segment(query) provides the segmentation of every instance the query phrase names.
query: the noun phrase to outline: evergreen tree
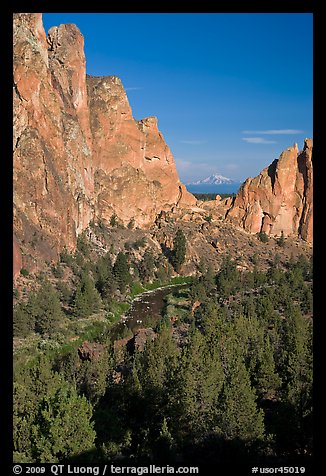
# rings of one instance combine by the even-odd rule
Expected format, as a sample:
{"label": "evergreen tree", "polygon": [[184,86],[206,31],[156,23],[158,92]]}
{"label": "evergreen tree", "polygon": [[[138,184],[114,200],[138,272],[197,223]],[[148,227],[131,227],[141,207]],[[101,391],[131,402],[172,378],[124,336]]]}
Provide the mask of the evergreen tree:
{"label": "evergreen tree", "polygon": [[184,234],[181,229],[178,229],[175,236],[173,243],[173,248],[172,259],[171,259],[173,267],[174,267],[175,271],[179,273],[181,269],[181,267],[185,260],[186,252],[186,238]]}
{"label": "evergreen tree", "polygon": [[16,381],[14,382],[13,391],[13,446],[16,462],[24,462],[27,458],[27,462],[33,462],[32,451],[31,428],[35,418],[36,408],[35,396],[32,391],[32,382],[26,381],[23,376],[20,382]]}
{"label": "evergreen tree", "polygon": [[13,415],[14,429],[13,440],[15,460],[19,462],[62,462],[62,459],[72,457],[93,447],[95,434],[91,420],[92,414],[92,407],[84,397],[78,397],[75,387],[64,380],[62,376],[52,371],[49,359],[45,355],[41,355],[32,366],[26,367],[19,365],[14,365],[14,400]]}
{"label": "evergreen tree", "polygon": [[262,398],[266,398],[271,399],[276,398],[279,389],[281,385],[281,379],[276,371],[276,367],[274,358],[272,344],[268,335],[265,339],[265,344],[260,353],[259,358],[258,366],[256,375],[254,377],[255,387],[259,396]]}
{"label": "evergreen tree", "polygon": [[63,319],[63,312],[62,312],[60,300],[57,293],[50,282],[45,281],[42,286],[36,294],[32,295],[28,301],[27,306],[28,312],[35,318],[35,331],[41,334],[49,333],[50,334],[57,332]]}
{"label": "evergreen tree", "polygon": [[277,240],[277,242],[278,246],[283,247],[284,247],[286,242],[283,230],[282,229],[280,237]]}
{"label": "evergreen tree", "polygon": [[139,273],[141,280],[145,283],[149,281],[153,276],[154,272],[154,268],[155,264],[153,255],[150,251],[146,250],[144,254],[143,258],[139,265]]}
{"label": "evergreen tree", "polygon": [[230,256],[226,256],[223,260],[219,271],[217,275],[217,288],[218,292],[222,298],[226,298],[235,293],[239,290],[240,286],[240,275],[237,270],[235,262],[231,260]]}
{"label": "evergreen tree", "polygon": [[201,280],[206,290],[206,293],[210,294],[216,287],[216,276],[210,264],[207,268],[206,272],[202,274]]}
{"label": "evergreen tree", "polygon": [[107,254],[99,258],[94,267],[95,283],[96,288],[99,292],[102,298],[106,298],[106,299],[110,298],[117,288],[114,284],[113,268],[110,253],[105,253]]}
{"label": "evergreen tree", "polygon": [[92,406],[87,401],[85,397],[79,397],[73,387],[66,382],[62,382],[60,387],[55,388],[42,398],[39,405],[38,413],[32,428],[32,439],[33,451],[36,461],[43,463],[50,462],[61,462],[68,458],[82,453],[93,448],[96,434],[91,423],[92,411]]}
{"label": "evergreen tree", "polygon": [[115,277],[121,292],[124,292],[131,279],[129,271],[129,267],[126,256],[123,252],[119,252],[113,267],[113,273]]}
{"label": "evergreen tree", "polygon": [[182,431],[193,439],[199,439],[211,432],[214,425],[219,396],[222,386],[224,378],[220,360],[218,353],[212,351],[205,338],[197,329],[192,335],[190,343],[184,350],[181,362],[181,367],[179,372],[180,386],[178,401],[179,403],[178,431]]}
{"label": "evergreen tree", "polygon": [[25,305],[21,303],[15,306],[13,312],[13,333],[14,337],[27,337],[30,333],[34,331],[35,325],[35,316],[29,314],[27,310]]}
{"label": "evergreen tree", "polygon": [[217,423],[215,432],[227,440],[240,439],[247,443],[264,438],[264,430],[263,411],[258,409],[256,402],[256,396],[254,390],[251,386],[250,379],[244,363],[237,349],[237,344],[230,339],[222,348],[222,359],[225,375],[225,383],[222,390],[218,409]]}
{"label": "evergreen tree", "polygon": [[99,310],[101,303],[101,299],[99,294],[94,285],[93,281],[88,274],[84,273],[80,283],[76,290],[73,307],[74,309],[74,315],[77,317],[85,317]]}
{"label": "evergreen tree", "polygon": [[303,317],[298,307],[289,302],[286,312],[283,346],[282,365],[283,389],[285,397],[285,402],[289,403],[288,411],[292,416],[291,438],[296,447],[303,453],[311,443],[312,394],[313,372],[312,341],[312,330],[311,325],[307,318]]}

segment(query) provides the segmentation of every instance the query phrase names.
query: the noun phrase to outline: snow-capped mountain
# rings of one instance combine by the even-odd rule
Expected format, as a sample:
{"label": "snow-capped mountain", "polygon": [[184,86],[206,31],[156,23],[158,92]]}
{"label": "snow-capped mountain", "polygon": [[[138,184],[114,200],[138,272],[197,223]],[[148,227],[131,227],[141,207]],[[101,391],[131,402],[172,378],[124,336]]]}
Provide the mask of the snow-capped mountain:
{"label": "snow-capped mountain", "polygon": [[232,184],[236,183],[236,182],[230,179],[219,174],[213,174],[206,178],[196,181],[190,183],[187,185],[215,185],[228,184]]}

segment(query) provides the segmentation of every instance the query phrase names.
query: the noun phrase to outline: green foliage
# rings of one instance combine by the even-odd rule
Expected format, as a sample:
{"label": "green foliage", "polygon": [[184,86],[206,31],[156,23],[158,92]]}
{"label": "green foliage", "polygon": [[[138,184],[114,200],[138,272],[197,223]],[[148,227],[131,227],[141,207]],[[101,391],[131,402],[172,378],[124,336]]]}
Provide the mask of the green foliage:
{"label": "green foliage", "polygon": [[54,264],[52,267],[52,272],[54,277],[60,279],[64,276],[64,271],[59,262],[56,266]]}
{"label": "green foliage", "polygon": [[23,268],[21,268],[20,273],[21,275],[25,277],[29,276],[29,271],[27,269]]}
{"label": "green foliage", "polygon": [[29,314],[25,305],[23,304],[18,304],[14,307],[13,314],[13,333],[14,337],[23,337],[21,338],[27,337],[30,333],[34,331],[35,325],[35,320],[34,316]]}
{"label": "green foliage", "polygon": [[34,446],[33,451],[38,462],[59,462],[68,457],[91,449],[94,444],[95,434],[92,423],[90,421],[92,414],[92,407],[87,401],[85,397],[79,397],[73,387],[66,383],[62,383],[59,388],[55,388],[44,396],[39,404],[38,411],[32,430],[32,435]]}
{"label": "green foliage", "polygon": [[40,334],[53,334],[57,332],[63,320],[63,314],[59,297],[52,285],[48,281],[44,281],[40,289],[36,292],[30,294],[26,304],[20,303],[14,308],[13,325],[14,335],[20,337],[26,337],[30,332],[34,331]]}
{"label": "green foliage", "polygon": [[80,365],[76,374],[76,382],[79,393],[84,395],[94,406],[105,393],[107,386],[110,367],[110,361],[107,352],[103,350],[102,354],[98,358],[91,361],[85,361]]}
{"label": "green foliage", "polygon": [[172,264],[176,272],[180,272],[182,264],[184,263],[186,254],[186,239],[184,234],[181,229],[178,229],[173,242],[173,251],[171,259]]}
{"label": "green foliage", "polygon": [[202,302],[206,300],[207,298],[206,289],[203,282],[199,280],[196,280],[196,281],[191,288],[190,295],[192,302],[194,303],[197,301]]}
{"label": "green foliage", "polygon": [[258,409],[256,402],[256,395],[251,385],[249,375],[238,351],[231,341],[230,346],[222,355],[222,360],[224,361],[225,383],[221,392],[216,431],[221,433],[226,440],[238,438],[247,443],[264,438],[264,422],[262,410]]}
{"label": "green foliage", "polygon": [[123,252],[119,252],[113,267],[113,274],[117,282],[118,286],[121,291],[121,292],[125,292],[126,287],[130,282],[131,279],[129,271],[129,267],[128,262],[126,256]]}
{"label": "green foliage", "polygon": [[127,226],[127,228],[131,230],[132,229],[134,229],[135,225],[135,221],[133,217],[129,222]]}
{"label": "green foliage", "polygon": [[59,293],[60,299],[60,301],[64,304],[70,304],[70,303],[72,296],[72,291],[66,282],[62,281],[58,281],[56,284],[57,289]]}
{"label": "green foliage", "polygon": [[94,267],[95,285],[102,298],[107,302],[111,302],[114,294],[117,288],[117,286],[113,272],[111,257],[110,253],[106,253],[105,255],[99,258]]}
{"label": "green foliage", "polygon": [[[217,194],[215,193],[193,193],[194,196],[199,200],[204,201],[208,201],[215,200]],[[236,194],[234,193],[219,193],[219,194],[221,198],[222,199],[230,197],[235,197]]]}
{"label": "green foliage", "polygon": [[144,248],[142,247],[146,246],[146,241],[147,241],[145,236],[137,240],[133,243],[133,248],[137,250],[140,248]]}
{"label": "green foliage", "polygon": [[[79,333],[81,340],[102,342],[106,347],[98,358],[82,362],[77,354],[78,341],[63,345],[64,337],[58,334],[38,341],[39,358],[22,363],[17,359],[14,368],[14,460],[18,462],[60,462],[77,458],[86,458],[85,453],[91,450],[96,461],[133,457],[133,462],[186,460],[190,453],[193,462],[204,459],[218,461],[224,457],[224,449],[238,447],[245,455],[256,454],[258,444],[261,458],[307,455],[311,454],[312,416],[312,323],[310,315],[312,302],[311,263],[304,257],[291,261],[285,270],[276,256],[266,273],[259,269],[257,264],[252,272],[240,273],[231,258],[227,256],[216,276],[211,267],[201,266],[201,275],[191,279],[178,293],[172,289],[166,300],[165,315],[155,328],[156,337],[147,341],[142,349],[131,354],[126,348],[118,351],[107,331],[108,322],[91,323]],[[120,252],[113,267],[109,253],[92,264],[93,280],[87,273],[83,273],[74,298],[74,311],[79,317],[95,311],[101,303],[99,293],[106,300],[114,288],[113,281],[122,291],[130,284],[132,296],[146,289],[156,289],[160,282],[141,284],[136,274],[130,277],[127,256]],[[27,302],[15,306],[14,327],[16,335],[23,337],[40,325],[40,315],[55,313],[53,290],[46,281],[39,292],[31,293]],[[150,252],[146,252],[138,265],[142,280],[155,279],[154,268],[165,265],[165,261],[153,261]],[[112,323],[130,308],[130,302],[121,301],[118,293],[106,303]],[[66,290],[61,281],[56,285],[62,300]],[[132,336],[126,327],[121,335],[115,334],[115,338]],[[169,317],[176,315],[180,318],[171,324]],[[194,301],[200,301],[200,305],[192,311]],[[185,282],[185,278],[178,276],[175,282]],[[77,321],[80,328],[84,322]],[[45,318],[44,330],[48,324]]]}
{"label": "green foliage", "polygon": [[220,270],[217,275],[216,281],[217,283],[217,288],[219,293],[222,298],[228,298],[231,294],[235,294],[239,290],[240,284],[240,274],[237,269],[235,262],[231,260],[232,259],[228,256],[223,259]]}
{"label": "green foliage", "polygon": [[110,219],[110,223],[109,221],[111,227],[116,227],[118,224],[118,218],[116,214],[113,214]]}
{"label": "green foliage", "polygon": [[267,243],[269,240],[269,239],[268,235],[264,232],[261,232],[257,233],[257,236],[259,240],[263,243]]}
{"label": "green foliage", "polygon": [[84,257],[88,258],[90,255],[90,246],[86,236],[85,233],[83,233],[79,235],[77,239],[77,249]]}
{"label": "green foliage", "polygon": [[150,251],[146,250],[144,254],[143,258],[139,265],[139,275],[141,279],[141,281],[145,283],[149,281],[153,278],[154,274],[154,268],[155,264],[153,255]]}
{"label": "green foliage", "polygon": [[286,242],[283,230],[282,231],[280,236],[277,240],[277,242],[278,246],[279,246],[283,248],[285,246]]}
{"label": "green foliage", "polygon": [[94,285],[93,281],[88,274],[84,273],[80,282],[76,290],[73,306],[74,315],[77,317],[86,317],[93,313],[98,311],[101,305],[101,298],[99,294]]}
{"label": "green foliage", "polygon": [[[93,447],[95,435],[91,421],[92,413],[92,407],[84,397],[78,397],[74,386],[63,380],[61,376],[51,370],[48,358],[42,357],[29,369],[16,368],[14,387],[14,427],[13,441],[15,457],[18,462],[58,462],[65,458],[73,456],[77,453],[89,450]],[[18,460],[18,455],[23,459]]]}
{"label": "green foliage", "polygon": [[15,299],[19,299],[20,297],[20,293],[18,289],[16,288],[14,288],[13,291],[13,296]]}
{"label": "green foliage", "polygon": [[50,334],[54,333],[58,330],[63,317],[60,300],[57,293],[53,287],[49,282],[45,282],[37,294],[37,298],[36,302],[35,327],[36,332],[42,334],[46,333]]}
{"label": "green foliage", "polygon": [[209,433],[212,429],[216,420],[218,401],[224,380],[221,362],[218,353],[208,346],[204,336],[199,331],[195,331],[192,335],[190,344],[185,348],[182,356],[180,372],[180,402],[179,407],[180,417],[179,421],[183,432],[191,434],[196,438]]}
{"label": "green foliage", "polygon": [[62,252],[60,254],[60,262],[63,263],[68,264],[66,265],[71,266],[73,262],[73,257],[72,253],[68,252],[66,248],[64,248]]}

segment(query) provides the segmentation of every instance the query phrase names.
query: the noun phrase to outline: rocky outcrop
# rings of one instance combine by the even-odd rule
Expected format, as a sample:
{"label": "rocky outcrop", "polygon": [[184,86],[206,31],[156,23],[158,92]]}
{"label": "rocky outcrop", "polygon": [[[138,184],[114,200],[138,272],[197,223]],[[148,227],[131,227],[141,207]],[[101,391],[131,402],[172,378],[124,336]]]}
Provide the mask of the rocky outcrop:
{"label": "rocky outcrop", "polygon": [[41,14],[17,13],[14,17],[14,43],[13,96],[14,118],[13,154],[14,166],[14,276],[18,275],[22,266],[31,271],[45,260],[56,260],[60,251],[65,247],[69,250],[75,249],[77,237],[93,220],[108,223],[115,214],[121,224],[131,223],[142,228],[156,224],[158,229],[165,224],[164,216],[205,225],[205,218],[211,213],[217,219],[226,219],[251,233],[263,231],[271,235],[299,236],[310,243],[312,239],[312,141],[307,139],[303,150],[299,152],[296,145],[286,151],[257,177],[244,183],[235,199],[222,200],[218,198],[214,203],[197,206],[196,200],[179,180],[173,156],[159,129],[156,117],[135,120],[122,83],[116,76],[100,77],[87,77],[83,35],[75,25],[62,25],[51,28],[46,37]]}
{"label": "rocky outcrop", "polygon": [[162,135],[158,128],[156,117],[150,117],[137,121],[133,117],[126,93],[119,78],[114,76],[108,77],[93,77],[87,76],[87,82],[92,133],[94,138],[93,155],[96,166],[95,181],[96,202],[97,215],[105,221],[109,221],[114,212],[126,225],[132,219],[139,226],[143,227],[154,222],[157,215],[163,210],[169,210],[176,205],[182,206],[196,203],[195,197],[189,194],[179,180],[173,156]]}
{"label": "rocky outcrop", "polygon": [[300,237],[308,242],[312,242],[313,236],[313,178],[312,155],[313,143],[311,139],[305,139],[303,151],[299,151],[296,144],[283,152],[278,159],[265,169],[256,178],[248,178],[241,187],[226,214],[226,219],[252,233],[264,232],[268,235],[279,237],[282,233],[286,236]]}
{"label": "rocky outcrop", "polygon": [[89,360],[88,361],[98,360],[101,355],[104,351],[106,347],[102,344],[94,342],[91,343],[87,341],[84,341],[82,345],[78,348],[78,352],[79,358],[83,361]]}
{"label": "rocky outcrop", "polygon": [[58,253],[63,247],[74,248],[77,234],[85,228],[94,215],[92,191],[94,182],[91,165],[91,138],[87,107],[85,101],[86,87],[83,83],[81,70],[85,72],[85,60],[83,50],[83,37],[74,25],[62,25],[56,29],[51,29],[48,41],[43,28],[41,14],[26,14],[20,13],[14,15],[14,88],[13,92],[14,116],[14,142],[13,146],[14,174],[14,225],[15,233],[20,245],[24,244],[31,255],[40,255],[49,259],[56,258]]}
{"label": "rocky outcrop", "polygon": [[14,227],[17,241],[27,255],[49,259],[55,259],[62,248],[74,249],[77,236],[94,220],[108,221],[114,213],[125,225],[132,219],[137,226],[145,226],[153,223],[157,214],[162,210],[169,210],[178,206],[195,204],[196,200],[180,182],[173,157],[158,128],[156,118],[152,117],[137,121],[133,117],[125,91],[120,80],[116,76],[102,77],[86,77],[86,68],[83,37],[76,25],[61,25],[50,29],[47,38],[44,31],[41,14],[19,13],[14,15],[14,82],[13,93],[14,115]]}
{"label": "rocky outcrop", "polygon": [[14,279],[18,276],[22,268],[22,257],[19,246],[15,237],[14,235],[13,240],[13,275]]}
{"label": "rocky outcrop", "polygon": [[145,347],[147,342],[152,341],[156,338],[157,334],[155,332],[152,328],[142,328],[137,330],[133,337],[129,340],[128,339],[127,348],[130,353],[139,352],[143,351]]}

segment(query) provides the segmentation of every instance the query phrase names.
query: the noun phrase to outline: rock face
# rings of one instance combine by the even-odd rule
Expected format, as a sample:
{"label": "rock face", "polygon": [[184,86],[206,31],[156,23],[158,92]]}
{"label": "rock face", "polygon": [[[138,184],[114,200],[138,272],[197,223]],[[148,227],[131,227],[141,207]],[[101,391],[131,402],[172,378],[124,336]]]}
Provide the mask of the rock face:
{"label": "rock face", "polygon": [[92,133],[94,138],[93,155],[96,169],[95,176],[96,207],[98,216],[107,222],[114,213],[126,224],[133,219],[138,225],[142,227],[154,222],[157,215],[163,210],[170,210],[173,205],[181,206],[196,203],[195,197],[189,194],[179,180],[173,156],[157,126],[157,117],[149,117],[139,121],[134,120],[128,100],[120,79],[114,76],[108,77],[93,77],[87,76],[87,82]]}
{"label": "rock face", "polygon": [[81,360],[85,361],[86,360],[90,361],[97,360],[101,355],[104,351],[105,348],[103,344],[97,343],[95,342],[91,343],[87,341],[84,341],[82,345],[78,348],[78,354]]}
{"label": "rock face", "polygon": [[14,279],[19,275],[20,271],[22,268],[22,257],[19,246],[15,237],[14,235],[13,240],[13,275]]}
{"label": "rock face", "polygon": [[20,244],[24,244],[32,255],[38,253],[42,256],[50,259],[55,258],[63,246],[74,247],[77,234],[85,228],[94,215],[93,198],[93,176],[91,156],[92,145],[85,82],[85,60],[83,50],[83,37],[74,25],[62,25],[56,29],[52,28],[47,41],[42,23],[41,14],[14,14],[14,145],[14,225],[15,233]]}
{"label": "rock face", "polygon": [[284,236],[298,236],[308,242],[312,242],[313,236],[313,178],[312,155],[313,143],[311,139],[306,139],[303,150],[299,152],[296,144],[283,152],[278,159],[265,169],[255,178],[248,178],[241,187],[233,202],[226,213],[226,219],[252,233],[264,232],[268,235],[275,236],[280,236],[283,231]]}
{"label": "rock face", "polygon": [[13,94],[14,116],[14,228],[18,243],[25,248],[25,254],[54,260],[62,248],[74,249],[77,236],[87,227],[91,220],[109,220],[114,213],[126,225],[132,218],[136,225],[145,226],[154,222],[156,216],[160,211],[187,204],[195,204],[196,200],[180,182],[172,154],[158,129],[156,118],[152,117],[137,121],[133,118],[126,94],[120,80],[116,76],[102,77],[86,77],[86,68],[83,37],[76,25],[62,25],[50,29],[47,38],[43,27],[41,14],[19,13],[14,15],[14,81]]}
{"label": "rock face", "polygon": [[[14,173],[14,276],[24,267],[31,271],[45,260],[55,260],[62,249],[74,250],[78,235],[93,221],[109,222],[114,214],[125,225],[131,222],[142,228],[156,224],[171,212],[175,218],[188,216],[188,221],[204,221],[203,215],[208,205],[196,209],[197,201],[179,180],[173,156],[160,131],[155,116],[136,121],[133,117],[127,96],[120,79],[115,76],[101,77],[86,76],[86,66],[83,37],[76,25],[62,25],[51,28],[46,37],[41,14],[17,13],[14,17],[14,58],[13,81],[14,136],[13,147]],[[303,151],[298,152],[297,146],[288,149],[257,177],[246,181],[234,200],[216,200],[212,206],[223,217],[251,233],[263,231],[271,235],[299,236],[310,242],[312,238],[312,141],[307,139]]]}

